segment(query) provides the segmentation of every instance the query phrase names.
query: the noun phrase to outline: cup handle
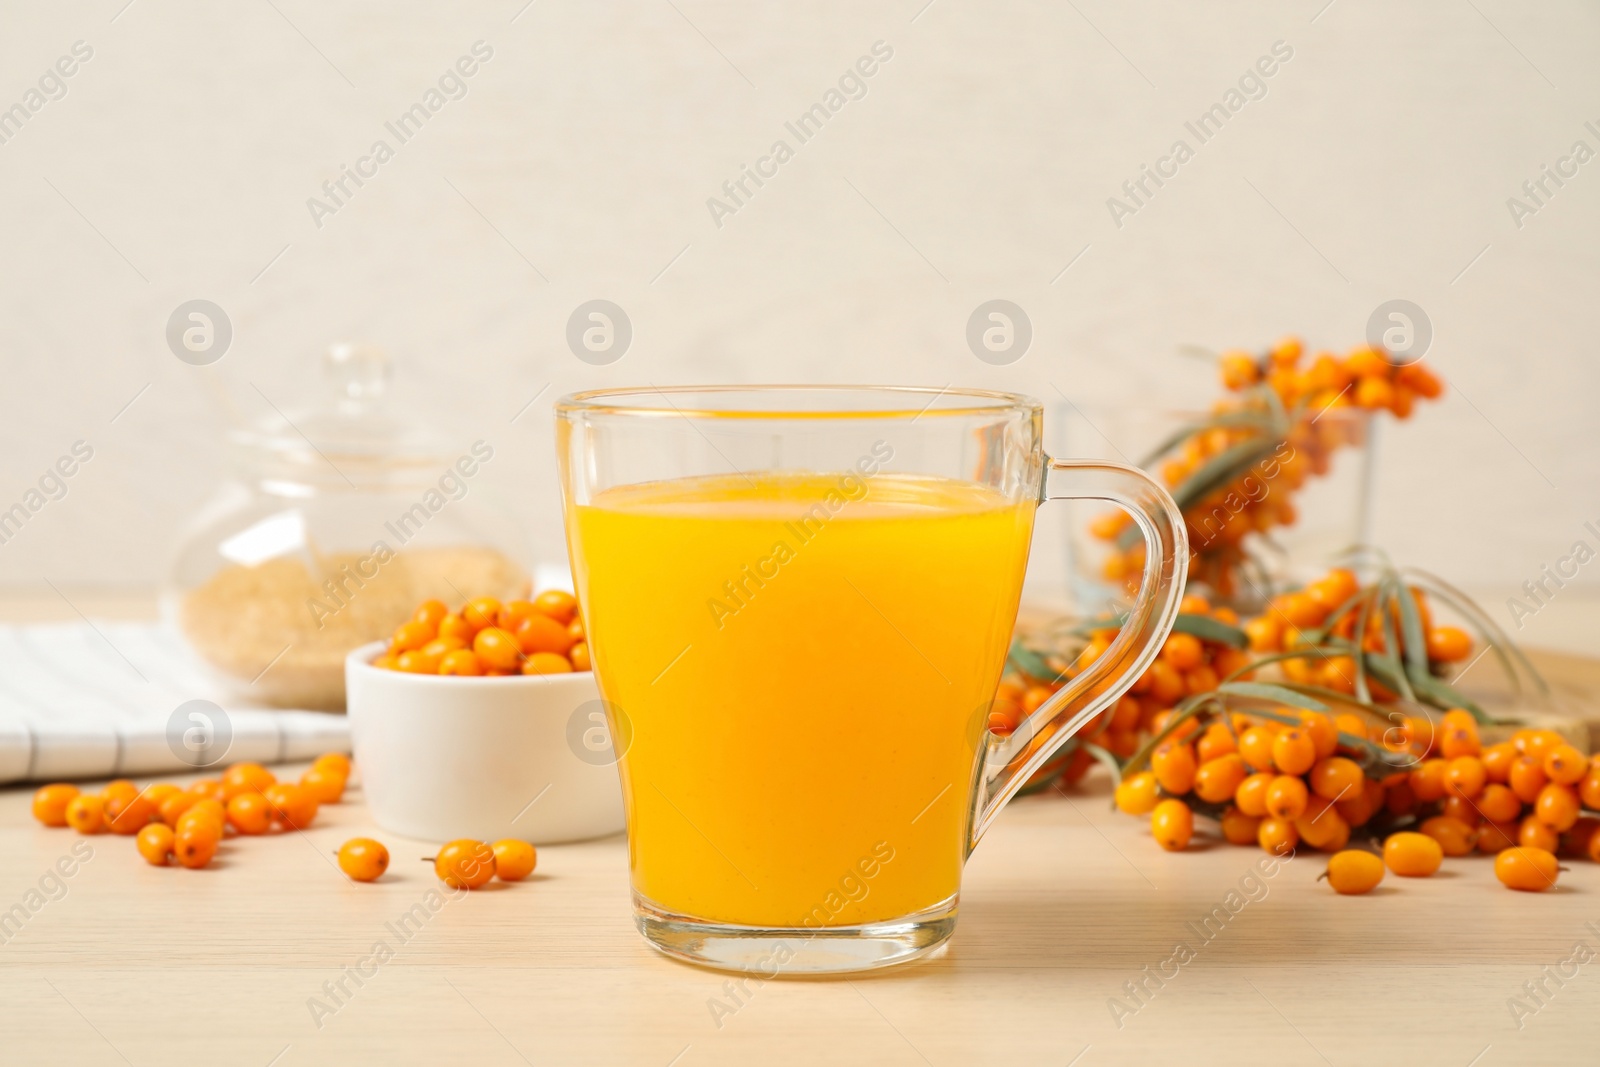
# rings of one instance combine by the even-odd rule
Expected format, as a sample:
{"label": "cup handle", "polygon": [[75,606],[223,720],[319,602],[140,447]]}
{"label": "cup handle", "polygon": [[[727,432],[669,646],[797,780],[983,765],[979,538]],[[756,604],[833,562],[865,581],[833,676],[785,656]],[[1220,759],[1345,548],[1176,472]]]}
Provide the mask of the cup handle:
{"label": "cup handle", "polygon": [[1149,475],[1133,466],[1086,460],[1052,460],[1048,458],[1040,500],[1100,499],[1124,508],[1142,533],[1147,547],[1139,590],[1117,637],[1102,656],[1051,696],[1004,741],[990,745],[979,778],[968,851],[974,847],[1007,802],[1058,749],[1094,717],[1112,706],[1153,661],[1175,622],[1183,592],[1189,554],[1185,519],[1169,492]]}

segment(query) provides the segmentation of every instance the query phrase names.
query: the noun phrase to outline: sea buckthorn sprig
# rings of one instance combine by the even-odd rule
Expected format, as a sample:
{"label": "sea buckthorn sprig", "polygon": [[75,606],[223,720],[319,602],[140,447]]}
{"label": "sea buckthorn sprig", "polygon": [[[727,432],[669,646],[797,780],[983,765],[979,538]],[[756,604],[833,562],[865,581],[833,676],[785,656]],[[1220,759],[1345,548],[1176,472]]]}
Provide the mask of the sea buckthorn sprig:
{"label": "sea buckthorn sprig", "polygon": [[[1160,729],[1182,699],[1215,690],[1222,678],[1238,674],[1247,677],[1251,662],[1247,636],[1231,608],[1214,606],[1202,596],[1185,596],[1173,628],[1156,659],[1112,707],[1092,720],[1024,785],[1024,794],[1078,782],[1097,760],[1112,766],[1136,752],[1143,734]],[[990,731],[1005,737],[1054,693],[1107,654],[1125,619],[1113,616],[1030,638],[1053,645],[1054,651],[1040,652],[1020,637],[1012,643],[1007,671],[990,711]]]}
{"label": "sea buckthorn sprig", "polygon": [[430,600],[420,605],[412,618],[397,628],[385,653],[374,660],[372,666],[412,673],[460,676],[501,676],[515,674],[554,674],[590,671],[591,663],[584,625],[574,596],[564,591],[551,588],[531,599],[502,601],[486,596],[470,600],[454,613],[442,601]]}
{"label": "sea buckthorn sprig", "polygon": [[[1180,428],[1140,460],[1140,467],[1157,470],[1185,516],[1191,550],[1188,578],[1225,600],[1251,600],[1246,594],[1270,586],[1247,538],[1295,523],[1298,516],[1292,497],[1308,478],[1327,474],[1336,450],[1365,441],[1367,418],[1381,410],[1408,419],[1418,398],[1435,399],[1443,392],[1442,382],[1419,362],[1395,364],[1383,350],[1361,345],[1342,358],[1322,351],[1302,365],[1305,347],[1291,336],[1259,356],[1235,350],[1218,357],[1222,381],[1232,395],[1216,403],[1210,416]],[[1133,588],[1144,562],[1144,544],[1127,515],[1119,510],[1099,516],[1090,524],[1090,534],[1115,546],[1102,566],[1105,579]]]}
{"label": "sea buckthorn sprig", "polygon": [[[1337,567],[1302,589],[1275,596],[1260,614],[1244,624],[1260,666],[1276,664],[1290,688],[1311,696],[1355,701],[1367,706],[1404,701],[1440,709],[1467,708],[1482,724],[1492,720],[1488,713],[1446,681],[1456,666],[1471,659],[1479,645],[1495,653],[1517,696],[1526,683],[1546,698],[1549,686],[1505,633],[1470,598],[1438,577],[1416,568],[1396,568],[1373,549],[1357,549],[1351,555],[1367,576],[1363,581],[1352,568]],[[1465,621],[1472,631],[1436,621],[1431,605],[1434,599]]]}

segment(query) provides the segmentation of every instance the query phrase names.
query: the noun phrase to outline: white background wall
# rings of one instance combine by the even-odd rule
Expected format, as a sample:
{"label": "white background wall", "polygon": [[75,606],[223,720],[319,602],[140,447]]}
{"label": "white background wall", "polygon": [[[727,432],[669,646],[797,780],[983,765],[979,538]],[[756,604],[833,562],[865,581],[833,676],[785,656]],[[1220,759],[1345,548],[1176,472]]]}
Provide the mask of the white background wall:
{"label": "white background wall", "polygon": [[[94,55],[0,152],[0,507],[10,505],[79,437],[97,456],[0,554],[0,582],[10,587],[148,585],[160,581],[175,532],[224,474],[218,442],[230,423],[302,397],[330,340],[368,340],[394,353],[404,394],[463,440],[484,435],[501,447],[485,484],[520,510],[540,555],[560,551],[548,400],[568,390],[611,383],[805,380],[980,384],[1087,402],[1185,404],[1213,388],[1207,368],[1173,354],[1178,343],[1261,346],[1286,331],[1341,350],[1358,341],[1375,305],[1402,296],[1425,307],[1436,330],[1431,360],[1456,389],[1385,440],[1376,533],[1391,551],[1500,598],[1570,546],[1585,519],[1600,521],[1599,373],[1591,330],[1600,271],[1600,161],[1593,161],[1518,229],[1505,201],[1580,139],[1600,149],[1599,11],[1589,2],[1298,0],[1291,2],[854,3],[740,4],[708,0],[494,3],[95,0],[0,9],[0,108],[18,101],[80,39]],[[1105,202],[1280,39],[1295,53],[1267,85],[1138,215],[1114,225]],[[716,227],[704,203],[880,39],[894,57],[738,214]],[[494,57],[337,215],[314,224],[305,202],[370,144],[478,39]],[[179,363],[162,336],[172,308],[195,296],[220,303],[235,325],[232,350],[209,369]],[[1009,368],[980,364],[962,336],[971,309],[994,296],[1022,304],[1035,326],[1033,349]],[[562,339],[568,313],[595,296],[623,305],[636,333],[626,358],[604,369],[578,362]],[[1600,588],[1600,563],[1562,595],[1573,604]],[[543,399],[512,426],[510,416],[548,383]]]}

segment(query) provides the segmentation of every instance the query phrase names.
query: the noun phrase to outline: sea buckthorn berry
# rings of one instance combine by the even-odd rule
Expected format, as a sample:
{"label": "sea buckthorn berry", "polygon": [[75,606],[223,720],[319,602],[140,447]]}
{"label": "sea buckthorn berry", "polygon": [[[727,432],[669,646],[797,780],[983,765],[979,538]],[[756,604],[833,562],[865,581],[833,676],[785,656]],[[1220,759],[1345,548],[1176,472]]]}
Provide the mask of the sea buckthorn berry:
{"label": "sea buckthorn berry", "polygon": [[438,673],[442,675],[459,676],[480,676],[484,669],[476,653],[469,649],[462,649],[447,653],[441,660]]}
{"label": "sea buckthorn berry", "polygon": [[1239,352],[1228,352],[1220,357],[1219,366],[1222,382],[1226,388],[1236,391],[1244,389],[1256,383],[1259,379],[1259,371],[1254,360],[1246,354]]}
{"label": "sea buckthorn berry", "polygon": [[1225,724],[1218,722],[1207,727],[1196,743],[1197,758],[1202,765],[1207,762],[1237,752],[1237,744],[1232,733]]}
{"label": "sea buckthorn berry", "polygon": [[1136,697],[1123,695],[1113,706],[1107,729],[1111,730],[1124,731],[1137,730],[1143,718],[1143,709]]}
{"label": "sea buckthorn berry", "polygon": [[495,875],[495,855],[492,848],[484,842],[468,839],[459,839],[448,843],[440,849],[434,860],[435,874],[451,888],[476,889],[487,883]]}
{"label": "sea buckthorn berry", "polygon": [[320,804],[334,804],[340,801],[346,785],[346,778],[333,772],[313,767],[302,775],[299,784],[305,790]]}
{"label": "sea buckthorn berry", "polygon": [[1473,828],[1460,820],[1449,816],[1440,815],[1425,820],[1419,827],[1420,832],[1434,839],[1440,846],[1444,855],[1455,857],[1466,855],[1471,852],[1475,840]]}
{"label": "sea buckthorn berry", "polygon": [[197,828],[188,828],[176,833],[172,849],[172,853],[184,868],[197,869],[205,867],[215,857],[221,835],[214,835]]}
{"label": "sea buckthorn berry", "polygon": [[273,773],[257,763],[236,763],[227,768],[223,775],[222,784],[225,799],[231,800],[234,796],[247,792],[261,792],[276,781]]}
{"label": "sea buckthorn berry", "polygon": [[1535,803],[1540,792],[1549,781],[1542,765],[1542,760],[1525,753],[1512,763],[1508,776],[1508,783],[1515,794],[1526,804]]}
{"label": "sea buckthorn berry", "polygon": [[444,656],[455,649],[451,642],[443,640],[436,640],[430,642],[421,649],[404,655],[412,657],[407,662],[415,667],[414,673],[437,674]]}
{"label": "sea buckthorn berry", "polygon": [[1016,730],[1024,719],[1022,708],[1015,701],[998,696],[991,702],[987,723],[988,731],[1003,736],[1008,736]]}
{"label": "sea buckthorn berry", "polygon": [[1579,817],[1572,828],[1561,836],[1557,855],[1586,856],[1593,836],[1600,831],[1600,818],[1585,815]]}
{"label": "sea buckthorn berry", "polygon": [[448,639],[459,640],[465,645],[470,643],[476,631],[467,621],[458,614],[451,613],[445,616],[439,621],[437,635],[438,639]]}
{"label": "sea buckthorn berry", "polygon": [[1384,862],[1394,874],[1409,877],[1424,877],[1433,875],[1440,867],[1444,853],[1440,843],[1436,838],[1422,833],[1406,831],[1390,835],[1384,842]]}
{"label": "sea buckthorn berry", "polygon": [[1344,848],[1350,837],[1350,826],[1332,804],[1320,797],[1312,797],[1308,802],[1307,811],[1294,822],[1301,840],[1320,851],[1337,851]]}
{"label": "sea buckthorn berry", "polygon": [[1193,812],[1182,800],[1168,799],[1158,803],[1151,813],[1151,832],[1158,844],[1167,851],[1181,851],[1187,847],[1193,835]]}
{"label": "sea buckthorn berry", "polygon": [[263,794],[275,817],[291,828],[304,829],[310,826],[314,820],[319,808],[318,802],[310,793],[301,787],[290,783],[277,783],[267,788]]}
{"label": "sea buckthorn berry", "polygon": [[140,792],[136,784],[130,780],[124,779],[118,779],[107,783],[102,789],[100,795],[108,804],[111,800],[120,798],[125,799],[135,796]]}
{"label": "sea buckthorn berry", "polygon": [[1307,712],[1301,716],[1301,728],[1312,739],[1317,759],[1321,760],[1333,756],[1338,746],[1338,732],[1332,720],[1325,714],[1318,712]]}
{"label": "sea buckthorn berry", "polygon": [[1326,614],[1315,600],[1305,593],[1288,593],[1279,599],[1278,611],[1291,626],[1303,629],[1318,625]]}
{"label": "sea buckthorn berry", "polygon": [[142,791],[143,795],[153,803],[159,809],[160,805],[169,797],[184,792],[180,787],[172,783],[153,783]]}
{"label": "sea buckthorn berry", "polygon": [[528,675],[542,675],[571,673],[573,669],[569,660],[559,654],[540,652],[528,656],[522,665],[522,673]]}
{"label": "sea buckthorn berry", "polygon": [[1520,816],[1522,811],[1522,803],[1507,785],[1494,783],[1486,786],[1475,802],[1483,817],[1493,822],[1513,822]]}
{"label": "sea buckthorn berry", "polygon": [[1448,795],[1439,803],[1439,814],[1446,815],[1456,819],[1471,827],[1475,828],[1484,820],[1473,799],[1454,795]]}
{"label": "sea buckthorn berry", "polygon": [[180,835],[186,831],[198,829],[213,833],[220,841],[226,822],[226,812],[222,803],[211,798],[201,798],[179,817],[174,829]]}
{"label": "sea buckthorn berry", "polygon": [[1580,813],[1580,805],[1575,791],[1569,786],[1551,782],[1541,790],[1535,802],[1534,813],[1540,821],[1559,833],[1568,829],[1575,823]]}
{"label": "sea buckthorn berry", "polygon": [[421,603],[412,616],[412,621],[419,622],[436,628],[449,613],[447,606],[441,601],[437,599],[428,599]]}
{"label": "sea buckthorn berry", "polygon": [[389,863],[388,849],[381,843],[371,838],[355,838],[345,842],[337,852],[338,864],[341,871],[354,881],[363,882],[374,881],[385,872]]}
{"label": "sea buckthorn berry", "polygon": [[227,796],[226,790],[220,781],[213,779],[200,779],[190,784],[186,791],[202,798],[214,799],[221,803],[225,803]]}
{"label": "sea buckthorn berry", "polygon": [[1248,845],[1257,843],[1261,818],[1257,816],[1250,816],[1231,806],[1225,810],[1220,819],[1220,824],[1225,840],[1234,845]]}
{"label": "sea buckthorn berry", "polygon": [[1193,788],[1202,801],[1215,804],[1223,803],[1231,799],[1239,786],[1249,773],[1241,757],[1233,752],[1201,764],[1195,773]]}
{"label": "sea buckthorn berry", "polygon": [[1154,774],[1143,770],[1120,781],[1115,791],[1115,801],[1118,809],[1130,815],[1142,815],[1150,813],[1159,801],[1158,785]]}
{"label": "sea buckthorn berry", "polygon": [[1451,795],[1472,798],[1478,796],[1482,791],[1487,781],[1486,772],[1481,761],[1473,756],[1462,756],[1449,761],[1445,773],[1445,784],[1446,792]]}
{"label": "sea buckthorn berry", "polygon": [[1544,849],[1519,846],[1500,851],[1495,860],[1495,873],[1498,880],[1509,888],[1525,891],[1543,891],[1555,887],[1560,868],[1558,860],[1553,853]]}
{"label": "sea buckthorn berry", "polygon": [[341,777],[348,778],[352,772],[353,766],[350,757],[340,752],[329,752],[318,757],[312,764],[311,769],[331,771]]}
{"label": "sea buckthorn berry", "polygon": [[1358,895],[1368,893],[1383,880],[1385,865],[1383,859],[1371,852],[1359,849],[1338,851],[1329,858],[1328,865],[1323,875],[1335,891],[1343,895]]}
{"label": "sea buckthorn berry", "polygon": [[514,839],[502,839],[493,843],[492,848],[495,858],[495,874],[501,881],[513,882],[522,880],[532,873],[536,866],[537,854],[533,845],[525,841]]}
{"label": "sea buckthorn berry", "polygon": [[43,786],[35,792],[32,801],[32,814],[41,824],[51,827],[67,827],[66,810],[71,800],[80,794],[80,789],[70,784],[58,783]]}
{"label": "sea buckthorn berry", "polygon": [[436,673],[436,666],[427,654],[419,649],[400,653],[395,660],[395,669],[402,672],[423,674]]}
{"label": "sea buckthorn berry", "polygon": [[1211,666],[1203,664],[1183,673],[1183,680],[1186,693],[1192,695],[1211,691],[1216,689],[1220,682],[1216,672]]}
{"label": "sea buckthorn berry", "polygon": [[1578,789],[1581,803],[1586,808],[1592,810],[1600,810],[1600,770],[1591,763],[1591,767],[1579,784]]}
{"label": "sea buckthorn berry", "polygon": [[1452,725],[1445,728],[1439,741],[1440,755],[1447,759],[1471,756],[1475,757],[1481,754],[1482,748],[1477,731]]}
{"label": "sea buckthorn berry", "polygon": [[1487,821],[1478,828],[1476,847],[1479,852],[1486,854],[1495,854],[1508,848],[1517,846],[1520,831],[1517,824]]}
{"label": "sea buckthorn berry", "polygon": [[1559,834],[1533,814],[1528,814],[1521,820],[1518,833],[1518,843],[1525,847],[1540,848],[1554,852],[1559,846]]}
{"label": "sea buckthorn berry", "polygon": [[152,823],[140,829],[136,838],[136,846],[139,853],[152,866],[167,866],[176,841],[172,828],[162,823]]}
{"label": "sea buckthorn berry", "polygon": [[1423,803],[1439,800],[1445,795],[1445,773],[1448,765],[1447,761],[1440,759],[1425,759],[1411,770],[1408,779],[1411,790],[1416,800]]}
{"label": "sea buckthorn berry", "polygon": [[550,652],[564,655],[574,643],[565,626],[545,615],[536,613],[518,621],[511,631],[523,653]]}
{"label": "sea buckthorn berry", "polygon": [[81,834],[97,834],[105,831],[104,810],[105,803],[101,796],[93,794],[79,794],[68,802],[64,810],[66,824]]}
{"label": "sea buckthorn berry", "polygon": [[419,650],[435,638],[437,634],[437,625],[412,620],[404,623],[397,627],[391,638],[388,650],[397,655],[405,652]]}
{"label": "sea buckthorn berry", "polygon": [[1401,775],[1385,787],[1384,810],[1393,815],[1403,815],[1411,813],[1416,806],[1417,801],[1411,787],[1408,775]]}
{"label": "sea buckthorn berry", "polygon": [[536,613],[536,609],[530,600],[515,599],[504,602],[496,617],[495,626],[513,633],[517,625],[524,619]]}
{"label": "sea buckthorn berry", "polygon": [[592,670],[592,665],[589,647],[586,642],[580,641],[569,648],[568,657],[574,670],[578,672],[586,672]]}
{"label": "sea buckthorn berry", "polygon": [[1308,803],[1308,790],[1303,780],[1296,776],[1288,775],[1280,775],[1273,778],[1266,791],[1264,802],[1267,815],[1280,820],[1294,821],[1305,813]]}
{"label": "sea buckthorn berry", "polygon": [[1427,653],[1430,660],[1445,662],[1454,662],[1467,658],[1472,652],[1472,639],[1465,631],[1453,626],[1434,627],[1426,636]]}
{"label": "sea buckthorn berry", "polygon": [[1248,776],[1235,791],[1234,802],[1240,812],[1248,816],[1259,818],[1268,815],[1267,800],[1270,788],[1276,777],[1270,773],[1260,772]]}
{"label": "sea buckthorn berry", "polygon": [[462,610],[461,616],[472,629],[474,634],[487,627],[495,626],[501,609],[501,602],[493,597],[484,596],[469,600]]}
{"label": "sea buckthorn berry", "polygon": [[1182,674],[1202,664],[1205,659],[1205,652],[1200,640],[1191,634],[1174,632],[1166,638],[1160,654],[1162,658]]}
{"label": "sea buckthorn berry", "polygon": [[1521,751],[1539,762],[1542,768],[1544,758],[1550,750],[1567,743],[1566,739],[1556,731],[1547,729],[1520,731],[1512,739],[1516,744],[1520,736]]}
{"label": "sea buckthorn berry", "polygon": [[1197,761],[1193,750],[1187,743],[1168,740],[1160,744],[1151,755],[1151,768],[1161,786],[1167,793],[1178,796],[1188,793],[1192,789],[1197,769]]}
{"label": "sea buckthorn berry", "polygon": [[1168,706],[1174,704],[1184,696],[1186,691],[1182,675],[1164,660],[1157,659],[1146,671],[1151,678],[1150,696],[1156,701],[1157,706]]}
{"label": "sea buckthorn berry", "polygon": [[1508,783],[1511,767],[1519,755],[1513,745],[1508,741],[1485,747],[1480,757],[1484,763],[1487,780],[1492,783]]}
{"label": "sea buckthorn berry", "polygon": [[272,817],[272,808],[263,795],[258,793],[242,793],[231,798],[226,805],[228,823],[239,833],[245,835],[256,835],[265,833],[269,829]]}
{"label": "sea buckthorn berry", "polygon": [[1291,728],[1283,731],[1274,738],[1272,751],[1274,764],[1281,773],[1291,775],[1301,775],[1309,771],[1315,763],[1316,751],[1314,743],[1309,735],[1303,730]]}
{"label": "sea buckthorn berry", "polygon": [[1249,639],[1251,650],[1257,652],[1275,652],[1280,650],[1281,626],[1274,616],[1262,616],[1247,621],[1243,627]]}
{"label": "sea buckthorn berry", "polygon": [[1273,854],[1282,856],[1294,852],[1299,842],[1298,832],[1293,821],[1268,817],[1261,820],[1258,827],[1257,843],[1263,849]]}
{"label": "sea buckthorn berry", "polygon": [[1249,766],[1257,772],[1271,772],[1276,770],[1272,755],[1274,739],[1274,733],[1265,726],[1253,726],[1240,735],[1239,752]]}
{"label": "sea buckthorn berry", "polygon": [[1363,788],[1364,775],[1359,765],[1347,758],[1335,756],[1321,759],[1312,767],[1309,780],[1312,791],[1326,799],[1335,801],[1353,794],[1359,794]]}
{"label": "sea buckthorn berry", "polygon": [[204,798],[199,795],[188,791],[184,791],[169,797],[160,804],[159,811],[161,821],[169,827],[174,827],[179,817],[190,807]]}
{"label": "sea buckthorn berry", "polygon": [[1589,768],[1589,760],[1575,747],[1569,744],[1564,744],[1550,748],[1546,753],[1543,762],[1543,769],[1551,782],[1568,785],[1576,784],[1584,778]]}
{"label": "sea buckthorn berry", "polygon": [[158,817],[158,808],[146,797],[137,793],[130,797],[119,795],[106,801],[105,808],[106,825],[115,833],[127,836],[136,835],[140,830]]}
{"label": "sea buckthorn berry", "polygon": [[473,642],[473,651],[486,668],[508,671],[516,670],[523,656],[515,637],[506,631],[494,626],[488,626],[478,631]]}
{"label": "sea buckthorn berry", "polygon": [[538,594],[533,601],[534,607],[542,613],[563,624],[567,624],[573,621],[577,614],[578,606],[576,599],[569,593],[562,590],[552,589]]}

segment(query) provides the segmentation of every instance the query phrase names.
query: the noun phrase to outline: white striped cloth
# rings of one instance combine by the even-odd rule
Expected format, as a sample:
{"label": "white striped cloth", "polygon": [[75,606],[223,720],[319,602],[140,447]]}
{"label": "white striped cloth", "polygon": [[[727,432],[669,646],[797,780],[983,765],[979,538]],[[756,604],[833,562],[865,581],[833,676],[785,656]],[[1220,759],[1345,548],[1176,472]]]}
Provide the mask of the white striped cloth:
{"label": "white striped cloth", "polygon": [[242,760],[271,763],[308,759],[329,751],[349,752],[349,728],[345,715],[301,710],[278,710],[241,702],[209,677],[171,628],[160,623],[99,620],[65,623],[0,625],[0,783],[145,775],[194,771],[195,756],[184,759],[182,726],[176,727],[177,743],[169,741],[175,709],[189,701],[206,699],[222,709],[232,741],[214,769]]}

